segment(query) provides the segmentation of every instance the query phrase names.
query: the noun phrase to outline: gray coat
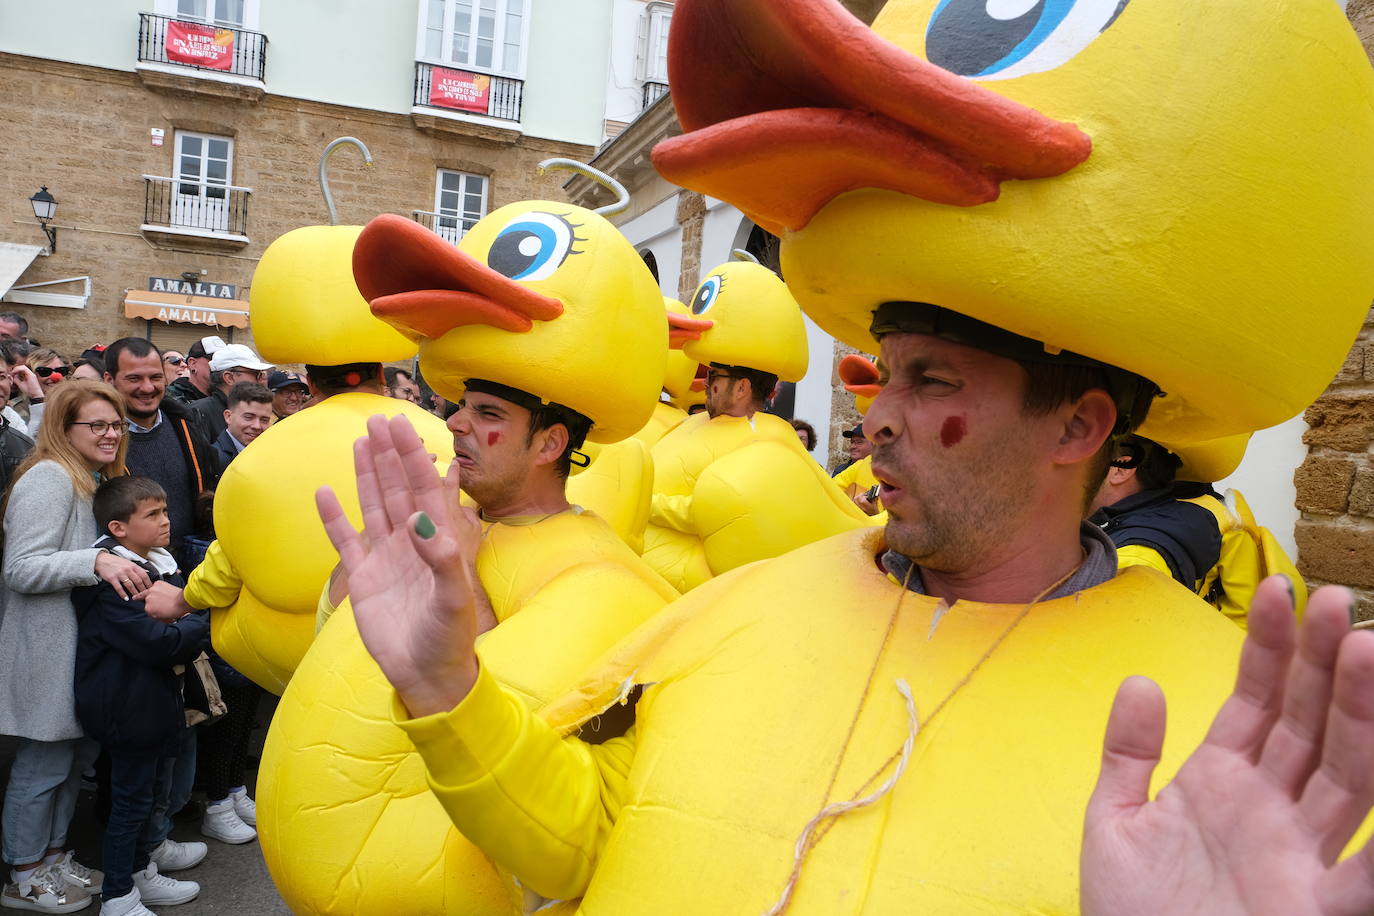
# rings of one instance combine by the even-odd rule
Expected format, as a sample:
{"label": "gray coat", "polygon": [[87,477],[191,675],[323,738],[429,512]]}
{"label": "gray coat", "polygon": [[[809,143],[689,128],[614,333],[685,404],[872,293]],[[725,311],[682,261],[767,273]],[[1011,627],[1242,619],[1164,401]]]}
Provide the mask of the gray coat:
{"label": "gray coat", "polygon": [[77,496],[66,470],[54,461],[42,461],[25,473],[14,485],[3,520],[4,530],[3,585],[0,589],[0,733],[43,741],[59,741],[83,736],[76,717],[73,685],[78,622],[69,595],[73,587],[98,583],[94,564],[101,551],[91,546],[97,537],[90,501]]}

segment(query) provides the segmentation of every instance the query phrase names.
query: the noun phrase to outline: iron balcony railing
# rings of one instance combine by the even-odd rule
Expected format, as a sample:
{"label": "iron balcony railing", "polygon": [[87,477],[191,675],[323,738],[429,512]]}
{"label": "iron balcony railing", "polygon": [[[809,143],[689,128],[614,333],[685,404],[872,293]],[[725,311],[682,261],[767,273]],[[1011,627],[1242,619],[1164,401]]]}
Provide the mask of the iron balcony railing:
{"label": "iron balcony railing", "polygon": [[145,175],[145,225],[200,230],[226,235],[247,237],[249,199],[252,192],[250,188],[221,184],[195,179],[178,179]]}
{"label": "iron balcony railing", "polygon": [[652,81],[646,81],[643,86],[642,106],[642,110],[646,110],[658,100],[669,92],[669,87],[667,83]]}
{"label": "iron balcony railing", "polygon": [[[479,73],[456,67],[450,67],[417,61],[415,81],[414,105],[419,106],[481,114],[494,118],[518,122],[521,118],[523,93],[523,80]],[[432,93],[436,71],[448,71],[481,77],[488,81],[484,110],[477,101],[460,103],[437,97]]]}
{"label": "iron balcony railing", "polygon": [[[138,61],[184,66],[193,69],[250,77],[260,81],[264,79],[267,37],[260,32],[181,19],[149,13],[140,13]],[[215,33],[209,47],[198,52],[195,47],[204,43],[194,39],[210,32]],[[177,32],[191,35],[191,40],[180,40]],[[174,33],[169,43],[169,25]]]}
{"label": "iron balcony railing", "polygon": [[463,218],[451,213],[440,213],[431,211],[413,210],[413,220],[424,226],[451,243],[457,244],[466,232],[465,222]]}

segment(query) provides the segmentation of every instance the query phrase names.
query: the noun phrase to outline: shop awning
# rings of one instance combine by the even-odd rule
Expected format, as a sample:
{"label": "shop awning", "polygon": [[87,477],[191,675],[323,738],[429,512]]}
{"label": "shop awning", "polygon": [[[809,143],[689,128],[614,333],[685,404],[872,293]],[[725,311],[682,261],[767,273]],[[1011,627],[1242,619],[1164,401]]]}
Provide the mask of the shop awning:
{"label": "shop awning", "polygon": [[248,300],[227,299],[171,293],[148,292],[139,290],[128,290],[124,303],[124,313],[126,317],[154,320],[176,323],[187,323],[221,327],[247,328],[249,323]]}
{"label": "shop awning", "polygon": [[5,242],[0,242],[0,295],[7,293],[40,253],[46,249],[41,246]]}

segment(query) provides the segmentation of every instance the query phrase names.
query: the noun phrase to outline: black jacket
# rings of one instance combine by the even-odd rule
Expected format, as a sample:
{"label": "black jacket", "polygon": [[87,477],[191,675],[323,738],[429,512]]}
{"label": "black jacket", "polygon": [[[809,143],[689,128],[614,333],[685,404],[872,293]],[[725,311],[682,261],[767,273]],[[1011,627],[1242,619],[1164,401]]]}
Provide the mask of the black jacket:
{"label": "black jacket", "polygon": [[161,407],[166,419],[170,421],[182,448],[192,480],[196,483],[196,494],[216,488],[222,469],[218,452],[213,445],[213,439],[209,437],[191,409],[180,402],[170,398],[164,398]]}
{"label": "black jacket", "polygon": [[166,387],[166,396],[188,406],[192,403],[207,396],[196,387],[189,377],[180,377]]}
{"label": "black jacket", "polygon": [[1215,516],[1207,509],[1194,503],[1182,501],[1208,495],[1221,499],[1209,484],[1183,481],[1177,481],[1166,488],[1141,491],[1112,505],[1100,509],[1088,519],[1099,525],[1118,548],[1138,544],[1154,549],[1164,558],[1175,579],[1194,592],[1208,572],[1219,560],[1221,548],[1221,533]]}
{"label": "black jacket", "polygon": [[10,424],[4,417],[0,415],[0,493],[7,491],[14,474],[34,446],[34,441],[25,431]]}
{"label": "black jacket", "polygon": [[[191,662],[209,643],[209,612],[196,612],[173,623],[164,623],[147,616],[142,600],[122,600],[109,583],[72,589],[72,601],[78,617],[78,637],[74,684],[77,716],[85,733],[113,753],[125,756],[162,756],[174,752],[179,732],[185,727],[181,677],[173,667]],[[176,585],[183,584],[180,575],[172,573],[162,578]],[[150,564],[146,565],[151,577],[158,576]],[[109,546],[114,542],[105,538],[98,546]]]}
{"label": "black jacket", "polygon": [[213,443],[228,427],[223,413],[228,409],[227,395],[218,389],[213,389],[210,395],[193,402],[189,406],[191,410],[196,416],[209,441]]}

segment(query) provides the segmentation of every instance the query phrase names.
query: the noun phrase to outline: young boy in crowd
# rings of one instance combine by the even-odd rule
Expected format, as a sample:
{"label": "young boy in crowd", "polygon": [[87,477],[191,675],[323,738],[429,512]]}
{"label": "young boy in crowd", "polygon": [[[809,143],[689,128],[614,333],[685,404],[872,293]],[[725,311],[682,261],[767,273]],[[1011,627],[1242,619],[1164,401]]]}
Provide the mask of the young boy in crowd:
{"label": "young boy in crowd", "polygon": [[[196,612],[169,624],[147,617],[142,600],[123,600],[107,582],[73,589],[72,598],[79,620],[75,683],[77,716],[87,734],[101,743],[111,759],[111,808],[103,844],[104,877],[101,916],[153,916],[144,904],[182,904],[197,897],[198,883],[161,876],[151,860],[155,785],[170,778],[181,730],[185,725],[180,667],[192,661],[209,642],[208,614]],[[115,477],[98,487],[92,506],[98,529],[105,534],[95,545],[142,565],[152,578],[182,585],[176,562],[166,550],[171,532],[165,493],[159,484],[145,477]]]}

